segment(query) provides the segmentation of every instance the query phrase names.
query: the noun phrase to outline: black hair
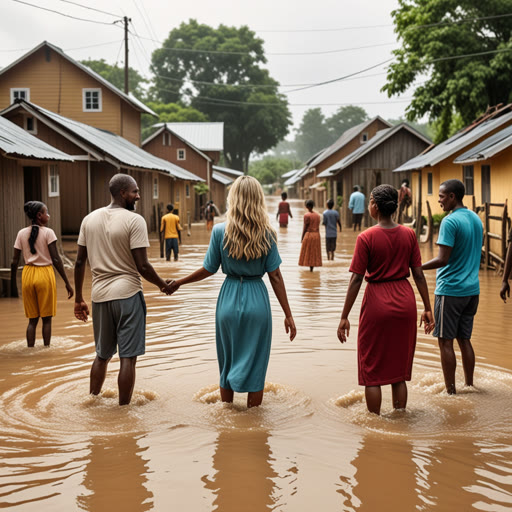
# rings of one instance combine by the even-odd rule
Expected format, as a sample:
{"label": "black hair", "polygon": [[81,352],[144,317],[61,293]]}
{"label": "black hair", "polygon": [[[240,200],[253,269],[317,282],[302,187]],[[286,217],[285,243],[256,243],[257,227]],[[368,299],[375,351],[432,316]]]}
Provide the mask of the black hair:
{"label": "black hair", "polygon": [[455,197],[458,201],[462,201],[464,197],[465,193],[465,189],[464,184],[459,180],[455,179],[451,179],[441,183],[440,187],[443,187],[447,193],[454,193]]}
{"label": "black hair", "polygon": [[409,188],[409,180],[407,179],[403,179],[402,182],[402,184],[405,184],[407,188],[408,186]]}
{"label": "black hair", "polygon": [[167,210],[168,212],[172,212],[174,208],[173,204],[168,204],[167,206]]}
{"label": "black hair", "polygon": [[373,199],[382,215],[386,216],[390,216],[396,211],[398,204],[398,193],[396,189],[392,186],[387,184],[383,184],[376,187],[372,190],[371,194],[373,197]]}
{"label": "black hair", "polygon": [[35,243],[37,239],[39,232],[39,226],[37,223],[37,215],[46,205],[39,201],[30,201],[24,204],[24,210],[27,216],[32,222],[32,229],[29,238],[30,253],[36,254]]}
{"label": "black hair", "polygon": [[282,200],[286,200],[287,198],[288,197],[286,192],[282,192],[281,196]]}
{"label": "black hair", "polygon": [[353,185],[353,190],[355,191],[359,191],[359,186],[355,185],[354,187]]}
{"label": "black hair", "polygon": [[314,207],[314,201],[311,199],[309,199],[305,201],[305,206],[309,209],[315,208]]}
{"label": "black hair", "polygon": [[135,179],[131,176],[123,173],[119,173],[114,175],[111,179],[109,183],[109,190],[113,198],[118,198],[122,190],[126,190],[129,187],[136,183]]}
{"label": "black hair", "polygon": [[333,199],[329,199],[327,202],[327,205],[329,209],[332,209],[334,205],[334,201]]}

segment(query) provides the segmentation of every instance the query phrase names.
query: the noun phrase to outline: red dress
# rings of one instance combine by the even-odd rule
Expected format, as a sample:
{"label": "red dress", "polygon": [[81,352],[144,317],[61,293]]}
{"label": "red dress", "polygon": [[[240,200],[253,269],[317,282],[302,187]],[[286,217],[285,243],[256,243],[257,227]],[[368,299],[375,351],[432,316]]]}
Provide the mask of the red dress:
{"label": "red dress", "polygon": [[302,241],[299,262],[299,266],[316,267],[322,266],[321,247],[319,228],[320,227],[321,217],[317,212],[309,212],[304,215],[304,224],[306,227],[306,232]]}
{"label": "red dress", "polygon": [[367,284],[361,308],[358,335],[358,366],[359,384],[366,386],[383,385],[411,380],[412,366],[416,341],[417,325],[417,312],[415,295],[408,280],[410,267],[421,267],[421,258],[415,234],[412,229],[400,225],[390,230],[375,226],[365,231],[358,236],[350,270],[351,272],[364,275]]}
{"label": "red dress", "polygon": [[279,220],[280,227],[287,227],[290,213],[290,208],[289,203],[285,201],[281,201],[278,206],[278,210]]}

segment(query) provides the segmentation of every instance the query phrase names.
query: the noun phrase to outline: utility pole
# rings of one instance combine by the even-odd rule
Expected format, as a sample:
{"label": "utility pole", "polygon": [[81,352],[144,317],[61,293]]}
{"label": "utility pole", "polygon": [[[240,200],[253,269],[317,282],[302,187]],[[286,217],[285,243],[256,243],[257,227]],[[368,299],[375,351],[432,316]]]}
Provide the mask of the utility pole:
{"label": "utility pole", "polygon": [[125,16],[123,19],[124,23],[124,31],[125,53],[125,58],[124,81],[124,91],[127,95],[129,92],[129,77],[128,48],[128,23],[131,22],[131,19]]}

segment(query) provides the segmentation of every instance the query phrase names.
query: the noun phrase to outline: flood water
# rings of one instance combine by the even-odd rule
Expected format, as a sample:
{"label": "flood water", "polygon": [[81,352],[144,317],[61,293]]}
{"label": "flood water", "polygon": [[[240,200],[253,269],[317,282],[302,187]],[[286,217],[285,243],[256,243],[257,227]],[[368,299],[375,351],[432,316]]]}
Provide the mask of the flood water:
{"label": "flood water", "polygon": [[[94,355],[92,324],[76,321],[59,277],[58,315],[54,320],[51,348],[43,348],[39,329],[35,348],[27,350],[24,335],[26,325],[21,299],[0,299],[0,508],[28,511],[90,511],[294,511],[500,511],[512,509],[512,303],[504,305],[499,298],[500,277],[494,273],[481,271],[481,297],[473,338],[477,361],[474,389],[464,389],[460,359],[457,377],[459,395],[449,397],[444,390],[436,339],[419,333],[407,412],[393,413],[389,387],[384,387],[382,417],[368,414],[357,379],[356,339],[361,292],[351,314],[352,329],[348,343],[340,345],[336,332],[349,277],[348,269],[356,236],[346,228],[339,236],[335,260],[312,272],[297,266],[302,225],[302,202],[291,201],[294,216],[287,231],[278,228],[278,245],[283,260],[282,269],[298,333],[291,344],[284,333],[282,313],[268,282],[274,319],[273,342],[263,406],[247,411],[243,394],[236,396],[233,406],[219,402],[214,322],[215,301],[224,276],[220,273],[207,280],[184,287],[168,298],[147,282],[144,286],[148,310],[146,354],[139,358],[134,398],[130,407],[117,406],[117,358],[112,361],[102,396],[88,396],[88,375]],[[158,272],[167,277],[181,277],[201,266],[208,239],[204,226],[197,226],[181,247],[180,261],[168,263],[158,258],[157,240],[153,240],[149,258]],[[267,199],[273,220],[277,209],[277,198]],[[433,300],[434,272],[427,272]],[[423,259],[432,257],[431,249],[422,247]],[[90,272],[85,295],[89,298]]]}

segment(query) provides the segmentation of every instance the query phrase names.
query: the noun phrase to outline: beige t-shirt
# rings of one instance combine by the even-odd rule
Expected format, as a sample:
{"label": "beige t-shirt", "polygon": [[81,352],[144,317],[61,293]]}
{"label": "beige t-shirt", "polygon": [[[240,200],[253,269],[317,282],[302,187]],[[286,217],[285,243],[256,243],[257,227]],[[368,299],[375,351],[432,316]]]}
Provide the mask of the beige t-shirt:
{"label": "beige t-shirt", "polygon": [[55,232],[51,229],[44,226],[40,226],[38,235],[34,244],[36,250],[36,254],[32,254],[30,250],[29,239],[32,230],[32,226],[30,226],[19,230],[14,246],[14,248],[22,251],[24,261],[26,265],[43,266],[53,265],[48,246],[57,240]]}
{"label": "beige t-shirt", "polygon": [[91,298],[93,302],[101,302],[129,298],[142,290],[142,281],[131,252],[132,249],[149,247],[149,242],[146,223],[143,217],[133,212],[123,208],[111,208],[105,207],[93,211],[83,219],[77,244],[87,248],[88,258],[92,273],[92,289]]}

